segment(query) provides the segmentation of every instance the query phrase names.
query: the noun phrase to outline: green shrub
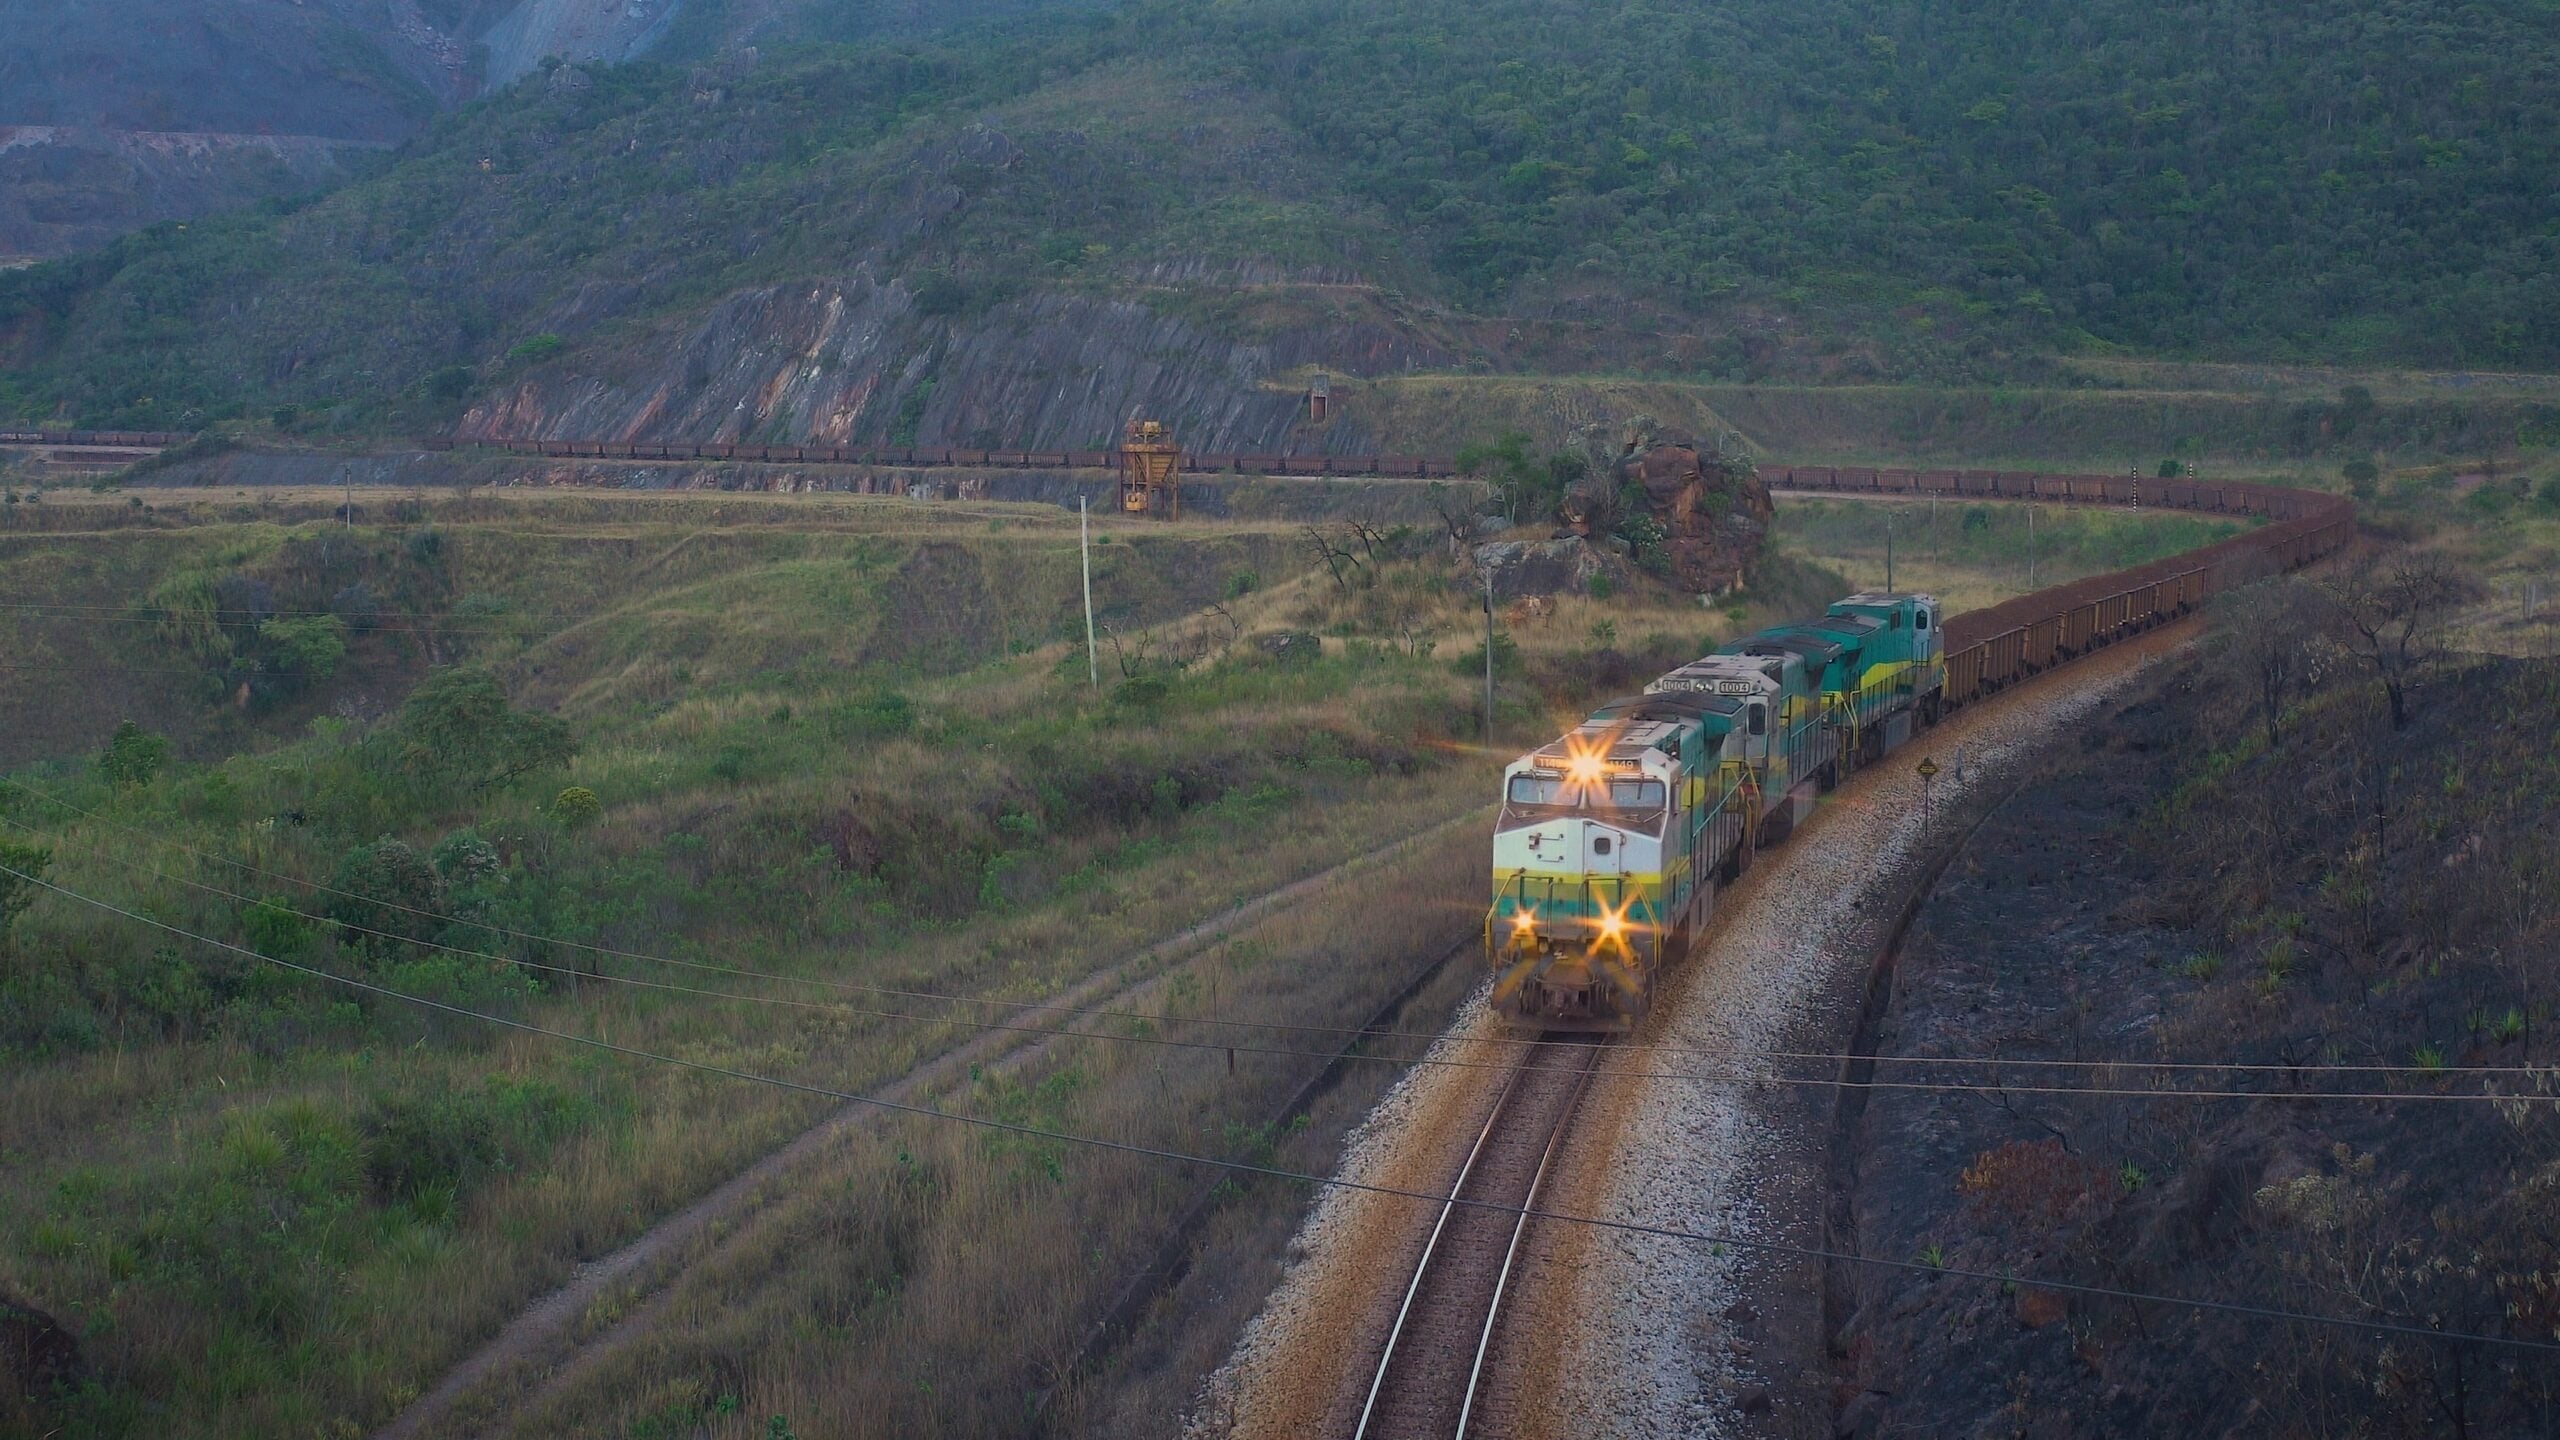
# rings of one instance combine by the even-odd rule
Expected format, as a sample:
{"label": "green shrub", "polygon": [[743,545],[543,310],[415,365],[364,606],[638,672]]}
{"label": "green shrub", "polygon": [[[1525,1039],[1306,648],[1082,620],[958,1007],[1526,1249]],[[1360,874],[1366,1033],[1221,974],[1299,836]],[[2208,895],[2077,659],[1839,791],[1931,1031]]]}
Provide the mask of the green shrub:
{"label": "green shrub", "polygon": [[577,751],[566,722],[555,717],[514,711],[496,677],[485,669],[466,666],[437,671],[414,691],[400,712],[396,728],[403,742],[402,756],[410,770],[482,789],[543,770],[566,767]]}
{"label": "green shrub", "polygon": [[534,1159],[592,1115],[591,1104],[546,1082],[493,1077],[480,1089],[378,1097],[367,1108],[358,1125],[364,1176],[378,1199],[406,1203],[430,1196],[460,1194],[492,1173],[513,1170]]}
{"label": "green shrub", "polygon": [[39,883],[52,858],[51,850],[0,835],[0,944],[4,944],[15,921],[43,891]]}
{"label": "green shrub", "polygon": [[166,762],[168,747],[165,738],[149,733],[130,719],[119,723],[106,749],[96,762],[99,774],[110,784],[122,788],[148,786],[160,772]]}
{"label": "green shrub", "polygon": [[1170,680],[1161,673],[1147,672],[1125,678],[1116,685],[1111,696],[1115,704],[1142,709],[1150,709],[1159,706],[1169,698],[1172,688]]}
{"label": "green shrub", "polygon": [[[1492,639],[1495,672],[1499,676],[1515,676],[1522,672],[1522,662],[1517,643],[1509,634],[1497,632]],[[1478,644],[1473,649],[1458,656],[1451,662],[1450,670],[1458,676],[1480,678],[1484,673],[1486,654],[1484,644]]]}
{"label": "green shrub", "polygon": [[239,928],[248,948],[271,958],[289,960],[296,959],[308,949],[314,936],[314,927],[308,919],[294,910],[290,901],[283,898],[271,897],[253,902],[242,909]]}
{"label": "green shrub", "polygon": [[522,364],[538,363],[555,355],[565,346],[562,336],[547,332],[534,335],[511,346],[507,353],[509,363]]}
{"label": "green shrub", "polygon": [[387,836],[347,852],[336,869],[328,916],[346,928],[341,943],[380,957],[390,956],[399,940],[429,940],[441,924],[434,914],[442,899],[442,885],[429,861],[404,841]]}
{"label": "green shrub", "polygon": [[836,704],[823,713],[822,726],[831,739],[842,741],[883,739],[905,734],[913,729],[917,718],[913,704],[905,695],[894,691],[885,691],[868,697]]}
{"label": "green shrub", "polygon": [[561,790],[552,803],[550,813],[554,820],[569,829],[580,829],[599,818],[601,808],[600,801],[594,791],[584,786],[571,786]]}

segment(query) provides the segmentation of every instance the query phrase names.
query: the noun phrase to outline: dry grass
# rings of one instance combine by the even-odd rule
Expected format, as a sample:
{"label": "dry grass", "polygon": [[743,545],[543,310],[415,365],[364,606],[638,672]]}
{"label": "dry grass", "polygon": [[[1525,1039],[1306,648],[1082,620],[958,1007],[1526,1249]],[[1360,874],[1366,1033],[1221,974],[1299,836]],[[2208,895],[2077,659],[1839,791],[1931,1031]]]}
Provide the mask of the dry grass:
{"label": "dry grass", "polygon": [[[801,1434],[964,1436],[1021,1429],[1041,1394],[1062,1382],[1095,1310],[1146,1256],[1177,1212],[1215,1175],[1137,1158],[1039,1144],[946,1126],[896,1120],[840,1146],[790,1179],[787,1196],[695,1264],[651,1317],[646,1343],[624,1343],[580,1363],[566,1382],[506,1408],[503,1434],[553,1434],[570,1427],[636,1434],[760,1435],[776,1413]],[[1247,1015],[1281,1024],[1356,1027],[1410,974],[1474,928],[1476,907],[1450,900],[1475,888],[1483,836],[1471,827],[1260,923],[1161,976],[1137,1003],[1168,1018],[1144,1029],[1165,1038],[1214,1041],[1230,1034],[1183,1017]],[[1231,1074],[1223,1053],[1081,1039],[1037,1047],[949,1100],[957,1108],[1140,1144],[1266,1161],[1292,1136],[1262,1130],[1281,1098],[1322,1065],[1321,1059],[1241,1053]],[[1234,1184],[1230,1204],[1293,1212],[1306,1197],[1273,1181]],[[1085,1384],[1059,1417],[1064,1425],[1108,1393]],[[1252,1042],[1321,1052],[1321,1039],[1281,1034]],[[1189,1335],[1193,1348],[1219,1344],[1215,1335]]]}

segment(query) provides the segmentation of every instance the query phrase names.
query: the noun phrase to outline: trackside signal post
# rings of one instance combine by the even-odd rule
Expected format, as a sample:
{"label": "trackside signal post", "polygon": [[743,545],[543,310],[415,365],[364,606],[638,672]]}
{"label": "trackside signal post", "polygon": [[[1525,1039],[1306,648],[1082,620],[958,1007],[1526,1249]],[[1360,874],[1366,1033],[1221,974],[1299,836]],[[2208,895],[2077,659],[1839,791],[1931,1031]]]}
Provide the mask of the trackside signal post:
{"label": "trackside signal post", "polygon": [[1924,836],[1931,829],[1932,809],[1932,782],[1940,770],[1933,757],[1924,756],[1916,768],[1916,772],[1923,782],[1923,824]]}

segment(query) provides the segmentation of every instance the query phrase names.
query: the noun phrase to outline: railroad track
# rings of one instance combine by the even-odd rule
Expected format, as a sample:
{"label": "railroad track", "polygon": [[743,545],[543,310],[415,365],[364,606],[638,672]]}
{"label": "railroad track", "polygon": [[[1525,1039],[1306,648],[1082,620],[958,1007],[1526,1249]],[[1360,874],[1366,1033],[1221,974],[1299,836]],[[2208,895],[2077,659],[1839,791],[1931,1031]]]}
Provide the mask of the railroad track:
{"label": "railroad track", "polygon": [[[1531,1217],[1604,1046],[1599,1041],[1579,1037],[1533,1054],[1512,1070],[1439,1211],[1393,1320],[1352,1440],[1418,1440],[1422,1437],[1465,1436],[1482,1418],[1485,1370]],[[1579,1063],[1556,1064],[1547,1056],[1580,1051]]]}

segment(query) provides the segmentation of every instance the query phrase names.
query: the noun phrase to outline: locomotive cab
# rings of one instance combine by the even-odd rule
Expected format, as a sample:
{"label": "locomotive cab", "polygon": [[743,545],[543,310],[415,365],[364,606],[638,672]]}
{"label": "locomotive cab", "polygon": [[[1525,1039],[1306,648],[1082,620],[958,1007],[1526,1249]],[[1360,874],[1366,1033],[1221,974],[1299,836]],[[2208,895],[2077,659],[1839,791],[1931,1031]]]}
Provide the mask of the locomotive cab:
{"label": "locomotive cab", "polygon": [[1868,631],[1865,645],[1868,674],[1863,684],[1870,692],[1890,687],[1927,721],[1934,721],[1941,707],[1945,676],[1941,605],[1934,596],[1919,592],[1865,593],[1849,596],[1829,607],[1829,617],[1871,622],[1878,628]]}
{"label": "locomotive cab", "polygon": [[1495,1004],[1505,1014],[1549,1027],[1623,1029],[1641,1015],[1664,941],[1666,846],[1677,846],[1676,819],[1688,806],[1687,761],[1704,755],[1699,725],[1683,716],[1603,715],[1508,766],[1494,844],[1494,902],[1487,921],[1488,958],[1504,969]]}

